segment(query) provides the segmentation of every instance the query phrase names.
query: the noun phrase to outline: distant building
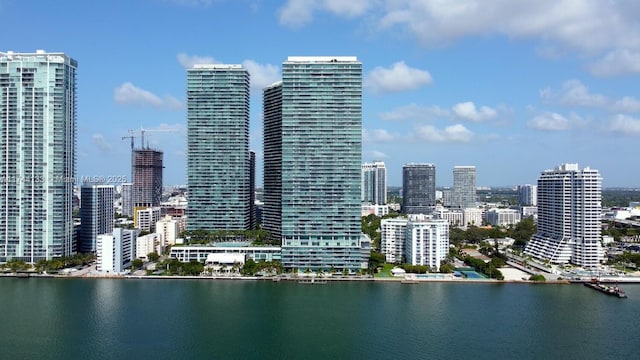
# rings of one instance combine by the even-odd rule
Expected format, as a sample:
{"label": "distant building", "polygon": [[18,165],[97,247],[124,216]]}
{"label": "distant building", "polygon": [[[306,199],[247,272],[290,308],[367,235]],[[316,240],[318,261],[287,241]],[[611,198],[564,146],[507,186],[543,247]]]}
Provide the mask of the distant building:
{"label": "distant building", "polygon": [[149,232],[155,232],[155,228],[156,224],[160,219],[161,215],[161,207],[136,207],[135,210],[134,222],[134,226],[138,229]]}
{"label": "distant building", "polygon": [[48,53],[42,50],[32,53],[0,52],[0,115],[1,120],[0,143],[2,147],[0,154],[0,177],[2,181],[0,188],[0,264],[12,260],[20,260],[31,263],[56,257],[72,255],[76,250],[73,246],[74,227],[73,218],[74,199],[73,192],[76,170],[77,98],[76,83],[77,61],[62,53]]}
{"label": "distant building", "polygon": [[138,236],[135,242],[136,246],[135,257],[141,259],[147,260],[147,254],[155,252],[161,254],[165,248],[166,244],[163,237],[161,233],[153,233],[142,236]]}
{"label": "distant building", "polygon": [[558,264],[571,263],[587,268],[594,268],[598,266],[603,257],[601,245],[601,197],[602,179],[598,171],[589,168],[579,169],[578,164],[563,164],[554,169],[543,171],[537,183],[537,195],[538,211],[537,232],[527,244],[525,249],[525,253],[539,259]]}
{"label": "distant building", "polygon": [[466,223],[465,220],[463,209],[453,209],[438,207],[434,210],[433,215],[438,219],[443,219],[448,221],[451,226],[460,227],[464,227]]}
{"label": "distant building", "polygon": [[122,273],[129,263],[134,259],[137,230],[130,230],[119,228],[114,228],[113,233],[109,234],[102,234],[97,236],[97,271],[108,273]]}
{"label": "distant building", "polygon": [[483,224],[483,220],[484,210],[479,208],[464,208],[463,211],[463,224],[466,226],[480,226]]}
{"label": "distant building", "polygon": [[113,185],[105,185],[83,184],[81,188],[81,204],[80,213],[81,223],[80,234],[78,244],[78,251],[82,253],[96,253],[96,241],[98,234],[112,233],[114,224],[114,198],[115,190]]}
{"label": "distant building", "polygon": [[521,216],[520,211],[513,209],[491,209],[486,212],[486,217],[488,223],[494,226],[504,226],[515,225],[521,221]]}
{"label": "distant building", "polygon": [[526,206],[537,206],[537,186],[535,185],[525,184],[527,185],[518,186],[517,190],[518,196],[518,201],[519,205]]}
{"label": "distant building", "polygon": [[410,219],[407,225],[405,242],[406,256],[406,261],[412,265],[418,265],[427,266],[433,270],[439,271],[441,261],[446,259],[449,252],[449,224],[447,220],[441,219],[434,219],[429,216],[418,216]]}
{"label": "distant building", "polygon": [[403,165],[403,196],[402,211],[407,214],[430,214],[436,206],[436,169],[434,164],[417,164],[411,163]]}
{"label": "distant building", "polygon": [[132,173],[133,179],[132,188],[133,206],[136,207],[144,206],[149,207],[155,207],[160,206],[162,196],[163,182],[163,153],[158,150],[148,148],[144,148],[144,143],[143,148],[135,149],[132,156]]}
{"label": "distant building", "polygon": [[384,162],[380,161],[376,161],[372,163],[362,163],[362,194],[361,198],[362,202],[383,205],[387,203],[387,181],[386,168]]}
{"label": "distant building", "polygon": [[400,263],[404,262],[405,248],[406,231],[408,220],[407,218],[389,218],[385,219],[382,219],[380,227],[381,231],[381,251],[385,256],[385,261],[388,263]]}
{"label": "distant building", "polygon": [[121,186],[122,211],[122,215],[129,217],[133,217],[133,211],[134,207],[133,200],[133,183],[123,183]]}
{"label": "distant building", "polygon": [[389,214],[389,206],[387,205],[380,205],[367,203],[363,203],[361,209],[362,207],[362,211],[361,215],[363,216],[367,216],[372,214],[381,217]]}
{"label": "distant building", "polygon": [[163,235],[163,238],[166,243],[173,246],[176,242],[176,238],[179,238],[181,232],[180,221],[174,219],[170,216],[166,216],[160,220],[156,222],[155,231]]}
{"label": "distant building", "polygon": [[476,166],[455,166],[453,172],[453,182],[452,203],[451,207],[464,209],[465,208],[477,207],[477,196],[476,191],[477,187],[476,182]]}
{"label": "distant building", "polygon": [[187,121],[188,125],[187,146],[187,171],[188,191],[187,224],[188,230],[248,230],[251,225],[251,199],[249,136],[250,77],[248,71],[241,65],[217,64],[197,64],[187,70]]}

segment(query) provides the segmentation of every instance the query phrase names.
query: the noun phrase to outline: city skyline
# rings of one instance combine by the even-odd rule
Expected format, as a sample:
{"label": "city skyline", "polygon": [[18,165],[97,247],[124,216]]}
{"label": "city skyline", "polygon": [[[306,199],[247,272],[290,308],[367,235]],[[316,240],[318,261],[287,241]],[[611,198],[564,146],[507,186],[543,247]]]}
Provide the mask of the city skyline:
{"label": "city skyline", "polygon": [[[32,52],[38,49],[68,54],[81,63],[82,82],[78,110],[78,176],[128,176],[129,148],[121,138],[133,127],[171,129],[176,133],[154,133],[149,137],[150,145],[165,151],[165,184],[186,184],[186,95],[184,89],[185,70],[195,62],[242,63],[252,75],[250,149],[256,151],[257,179],[262,179],[263,152],[262,147],[261,90],[281,77],[281,64],[289,55],[356,55],[363,63],[363,163],[381,159],[386,163],[389,187],[401,185],[402,164],[414,162],[432,163],[444,170],[461,163],[478,167],[478,186],[495,186],[534,183],[539,170],[555,163],[575,162],[601,170],[604,187],[633,186],[640,170],[623,166],[610,157],[628,158],[635,154],[634,141],[640,134],[640,103],[637,84],[639,46],[634,40],[640,32],[635,22],[640,8],[631,2],[559,1],[551,8],[539,2],[524,2],[512,7],[467,0],[455,8],[432,1],[360,1],[344,3],[326,1],[288,2],[177,0],[132,2],[116,6],[107,2],[68,1],[62,4],[0,0],[0,21],[8,27],[19,27],[22,13],[40,19],[16,35],[6,32],[0,33],[1,51]],[[442,171],[436,186],[452,185],[451,175]],[[240,31],[227,31],[239,24],[248,24]],[[197,34],[216,34],[206,38]],[[45,41],[40,34],[49,33]]]}

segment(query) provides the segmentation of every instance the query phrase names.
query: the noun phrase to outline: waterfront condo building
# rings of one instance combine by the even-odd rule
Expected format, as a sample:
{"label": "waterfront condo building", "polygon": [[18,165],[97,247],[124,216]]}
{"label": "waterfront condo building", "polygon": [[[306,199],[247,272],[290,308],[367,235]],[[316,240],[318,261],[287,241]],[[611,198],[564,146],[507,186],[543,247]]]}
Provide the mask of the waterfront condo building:
{"label": "waterfront condo building", "polygon": [[430,214],[434,209],[436,205],[436,169],[434,164],[416,164],[412,163],[403,165],[403,182],[402,211],[407,214]]}
{"label": "waterfront condo building", "polygon": [[385,255],[385,261],[388,263],[404,263],[406,231],[408,220],[407,218],[397,217],[399,218],[392,218],[382,219],[380,227],[381,231],[381,253]]}
{"label": "waterfront condo building", "polygon": [[472,208],[477,206],[476,183],[476,166],[455,166],[453,170],[453,180],[452,203],[452,207],[464,209],[465,208]]}
{"label": "waterfront condo building", "polygon": [[81,217],[80,234],[78,244],[78,252],[85,253],[96,253],[96,239],[98,235],[112,232],[114,225],[114,202],[115,190],[113,185],[83,184],[81,188],[80,219]]}
{"label": "waterfront condo building", "polygon": [[147,147],[133,150],[132,159],[132,176],[133,186],[132,184],[133,208],[142,206],[149,207],[155,207],[160,206],[162,196],[163,184],[163,152],[155,149],[151,149]]}
{"label": "waterfront condo building", "polygon": [[136,250],[136,238],[138,234],[138,230],[132,230],[120,228],[114,228],[112,233],[98,235],[96,242],[96,259],[96,270],[105,273],[122,273],[129,264],[135,258]]}
{"label": "waterfront condo building", "polygon": [[428,266],[433,271],[439,271],[441,261],[446,259],[449,251],[449,222],[444,219],[434,219],[430,216],[420,215],[413,215],[407,223],[405,245],[405,261],[412,265]]}
{"label": "waterfront condo building", "polygon": [[187,159],[188,200],[187,211],[187,230],[248,230],[251,225],[251,197],[249,137],[249,114],[250,80],[248,71],[240,65],[206,64],[197,64],[187,71],[187,120],[188,124]]}
{"label": "waterfront condo building", "polygon": [[72,217],[73,205],[73,190],[76,166],[76,82],[77,62],[63,53],[49,53],[39,50],[33,53],[0,52],[0,153],[0,263],[13,259],[34,263],[42,259],[71,255],[76,251],[73,247],[74,226]]}
{"label": "waterfront condo building", "polygon": [[387,201],[387,183],[386,168],[384,162],[380,161],[376,161],[372,163],[362,163],[362,183],[361,188],[362,194],[361,198],[362,202],[381,205],[385,205]]}
{"label": "waterfront condo building", "polygon": [[602,179],[598,171],[590,168],[579,169],[578,164],[563,164],[554,169],[543,171],[537,183],[537,198],[538,210],[537,232],[527,244],[525,249],[525,253],[539,259],[557,264],[563,264],[569,262],[587,268],[596,268],[602,259],[601,238],[601,188]]}
{"label": "waterfront condo building", "polygon": [[361,198],[362,64],[354,57],[289,57],[282,67],[282,81],[264,89],[264,195],[263,228],[282,241],[282,264],[287,269],[310,270],[330,269],[356,271],[367,267],[369,241],[361,238]]}

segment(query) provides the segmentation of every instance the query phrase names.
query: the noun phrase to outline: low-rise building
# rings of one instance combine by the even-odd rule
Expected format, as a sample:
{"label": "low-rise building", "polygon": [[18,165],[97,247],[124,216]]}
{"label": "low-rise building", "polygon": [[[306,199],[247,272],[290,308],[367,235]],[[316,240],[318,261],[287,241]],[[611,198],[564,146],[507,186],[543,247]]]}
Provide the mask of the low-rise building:
{"label": "low-rise building", "polygon": [[97,249],[96,253],[97,257],[97,271],[108,273],[122,273],[124,270],[134,258],[135,252],[134,248],[138,231],[119,228],[114,228],[112,233],[106,234],[101,234],[97,236],[96,245]]}
{"label": "low-rise building", "polygon": [[488,223],[494,226],[504,226],[515,225],[521,221],[521,215],[518,210],[510,209],[492,209],[487,211],[486,215]]}
{"label": "low-rise building", "polygon": [[142,259],[146,260],[149,253],[155,252],[161,255],[166,245],[162,233],[154,233],[141,236],[136,239],[136,250],[135,254],[136,258]]}

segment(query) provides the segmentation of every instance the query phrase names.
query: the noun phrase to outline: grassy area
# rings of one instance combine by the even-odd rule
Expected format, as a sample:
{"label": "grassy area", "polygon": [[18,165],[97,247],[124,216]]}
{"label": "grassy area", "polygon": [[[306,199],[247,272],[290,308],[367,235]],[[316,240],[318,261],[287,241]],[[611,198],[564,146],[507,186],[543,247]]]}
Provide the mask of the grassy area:
{"label": "grassy area", "polygon": [[374,277],[384,278],[385,277],[392,277],[391,272],[391,270],[396,266],[392,264],[386,264],[386,263],[382,265],[383,267],[380,272],[375,274]]}

